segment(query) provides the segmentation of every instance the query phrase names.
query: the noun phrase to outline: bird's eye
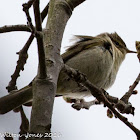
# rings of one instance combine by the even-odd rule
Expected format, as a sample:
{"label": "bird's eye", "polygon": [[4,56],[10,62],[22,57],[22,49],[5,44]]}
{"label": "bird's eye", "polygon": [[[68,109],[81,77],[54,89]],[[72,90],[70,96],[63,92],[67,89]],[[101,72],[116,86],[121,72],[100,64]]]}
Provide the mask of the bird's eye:
{"label": "bird's eye", "polygon": [[116,44],[118,48],[120,44],[116,41],[115,42],[115,46]]}

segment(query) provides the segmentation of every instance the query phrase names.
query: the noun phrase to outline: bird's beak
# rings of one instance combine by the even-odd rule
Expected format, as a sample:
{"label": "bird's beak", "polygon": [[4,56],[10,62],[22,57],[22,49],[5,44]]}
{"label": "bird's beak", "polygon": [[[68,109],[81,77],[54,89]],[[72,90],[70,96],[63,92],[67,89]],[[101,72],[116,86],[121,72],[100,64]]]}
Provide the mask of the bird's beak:
{"label": "bird's beak", "polygon": [[138,53],[136,51],[132,51],[128,49],[127,50],[126,49],[127,53]]}

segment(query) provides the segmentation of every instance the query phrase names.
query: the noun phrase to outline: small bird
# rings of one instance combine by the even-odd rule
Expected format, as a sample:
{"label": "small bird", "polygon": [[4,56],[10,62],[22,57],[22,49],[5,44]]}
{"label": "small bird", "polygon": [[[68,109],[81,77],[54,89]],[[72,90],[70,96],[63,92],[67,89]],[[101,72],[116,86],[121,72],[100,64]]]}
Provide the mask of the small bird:
{"label": "small bird", "polygon": [[[126,45],[119,35],[116,32],[111,34],[107,33],[104,33],[99,35],[95,37],[87,36],[75,36],[80,40],[75,43],[75,44],[68,48],[64,54],[62,54],[62,56],[64,63],[75,69],[79,70],[87,76],[88,80],[98,87],[106,90],[112,86],[116,78],[119,68],[121,64],[125,58],[126,53],[137,53],[133,51],[130,51],[126,46]],[[62,70],[59,77],[58,82],[57,95],[62,95],[67,97],[76,98],[82,98],[86,96],[90,96],[91,95],[89,91],[84,87],[77,83],[73,80],[68,77],[66,73],[62,72],[64,71]]]}
{"label": "small bird", "polygon": [[[73,68],[78,70],[86,75],[89,81],[96,86],[96,87],[101,88],[106,90],[112,86],[116,78],[119,68],[121,64],[125,58],[126,53],[137,53],[133,51],[130,51],[126,46],[126,45],[119,35],[115,32],[116,33],[105,33],[98,35],[94,37],[88,36],[75,36],[78,40],[74,45],[70,46],[62,56],[64,63]],[[64,71],[63,69],[62,69],[59,75],[57,87],[57,91],[56,96],[62,96],[74,99],[81,99],[87,96],[91,95],[89,91],[85,87],[71,79],[68,76]],[[0,114],[5,113],[27,102],[32,99],[32,90],[31,86],[27,86],[26,88],[25,86],[24,93],[22,89],[13,94],[8,95],[4,97],[0,98]],[[3,108],[7,108],[7,110],[3,112],[1,111]]]}

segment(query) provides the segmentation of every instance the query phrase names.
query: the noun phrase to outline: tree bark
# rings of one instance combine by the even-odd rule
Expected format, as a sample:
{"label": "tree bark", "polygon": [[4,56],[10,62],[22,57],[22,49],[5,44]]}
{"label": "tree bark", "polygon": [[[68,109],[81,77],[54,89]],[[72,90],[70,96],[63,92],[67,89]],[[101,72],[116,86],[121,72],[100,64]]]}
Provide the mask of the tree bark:
{"label": "tree bark", "polygon": [[[54,99],[56,91],[57,85],[57,81],[59,73],[61,69],[62,63],[62,59],[60,55],[61,42],[62,40],[63,34],[66,24],[72,13],[72,11],[76,6],[84,1],[85,0],[66,0],[68,1],[62,0],[51,0],[49,6],[48,18],[46,27],[44,31],[43,32],[44,43],[45,55],[45,62],[46,66],[47,78],[45,79],[41,79],[37,76],[33,84],[33,106],[31,115],[30,132],[31,133],[40,134],[45,135],[46,133],[50,133],[51,126],[51,122],[53,107]],[[41,139],[46,139],[51,140],[51,136],[46,138],[42,137]],[[35,139],[33,137],[29,139]]]}

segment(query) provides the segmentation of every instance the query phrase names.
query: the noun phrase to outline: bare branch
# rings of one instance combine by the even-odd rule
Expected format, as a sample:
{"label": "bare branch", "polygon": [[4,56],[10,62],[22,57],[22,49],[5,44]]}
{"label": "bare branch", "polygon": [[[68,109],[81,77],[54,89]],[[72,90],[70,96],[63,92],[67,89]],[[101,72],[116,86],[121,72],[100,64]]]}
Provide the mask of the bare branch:
{"label": "bare branch", "polygon": [[[35,80],[33,83],[33,101],[31,117],[30,130],[31,132],[36,133],[49,133],[51,128],[51,124],[52,112],[55,94],[57,85],[57,81],[62,64],[62,59],[60,56],[61,40],[62,42],[63,33],[67,22],[71,15],[69,14],[68,13],[64,5],[65,5],[64,0],[51,0],[50,2],[48,19],[47,22],[46,28],[44,31],[43,38],[44,36],[45,57],[47,76],[49,78],[41,80],[37,78]],[[47,111],[48,112],[50,113],[48,115]],[[69,7],[71,6],[66,6]]]}
{"label": "bare branch", "polygon": [[[36,35],[38,47],[39,64],[39,71],[38,75],[39,73],[39,78],[43,79],[46,78],[46,70],[45,59],[45,55],[43,43],[43,39],[42,36],[41,36],[37,34]],[[39,4],[39,0],[36,0],[34,3],[33,7],[34,7],[35,20],[36,26],[36,30],[40,32],[42,31],[42,21],[40,11]]]}
{"label": "bare branch", "polygon": [[31,32],[31,28],[30,30],[29,26],[25,25],[8,25],[6,26],[0,27],[0,33],[3,33],[15,31],[24,31]]}
{"label": "bare branch", "polygon": [[99,101],[104,103],[104,105],[108,107],[115,115],[118,118],[124,123],[136,134],[139,139],[140,137],[140,130],[138,129],[129,122],[126,117],[123,116],[116,110],[115,109],[113,106],[104,95],[103,91],[100,89],[99,89],[93,85],[90,81],[88,81],[86,77],[78,71],[76,71],[72,68],[71,68],[66,65],[64,65],[65,72],[72,78],[77,82],[81,83],[82,84],[88,88],[93,96]]}
{"label": "bare branch", "polygon": [[[24,70],[24,66],[27,60],[28,56],[27,52],[29,47],[31,44],[34,38],[34,36],[32,33],[25,45],[22,50],[21,50],[16,54],[19,54],[19,61],[18,59],[16,69],[14,73],[11,77],[11,80],[6,88],[9,91],[17,89],[16,85],[16,81],[19,76],[20,70]],[[31,28],[30,30],[29,26],[25,25],[13,25],[9,26],[4,26],[0,28],[0,33],[10,32],[13,31],[26,31],[31,32]],[[41,14],[42,19],[43,21],[46,15],[47,15],[48,11],[49,3],[44,9]],[[34,0],[30,0],[32,1],[29,1],[29,5],[27,4],[25,4],[26,7],[30,8],[31,4],[31,2],[35,1]],[[29,18],[30,20],[30,17]]]}
{"label": "bare branch", "polygon": [[87,0],[78,0],[80,1],[76,0],[66,0],[67,2],[71,7],[73,9],[85,1]]}
{"label": "bare branch", "polygon": [[140,73],[134,82],[132,86],[131,85],[128,92],[126,92],[126,94],[120,99],[126,103],[128,103],[129,99],[131,96],[132,95],[133,95],[135,87],[137,86],[140,80]]}
{"label": "bare branch", "polygon": [[140,41],[136,41],[135,44],[137,52],[137,56],[140,63]]}
{"label": "bare branch", "polygon": [[27,3],[26,3],[22,5],[23,7],[23,11],[25,12],[27,19],[28,22],[27,23],[30,27],[33,34],[37,33],[36,32],[34,27],[32,23],[32,20],[30,16],[29,11],[30,5],[29,7]]}
{"label": "bare branch", "polygon": [[[114,107],[115,108],[117,108],[119,112],[125,114],[123,113],[127,114],[131,114],[134,115],[134,111],[135,109],[131,104],[130,102],[125,103],[124,101],[118,99],[117,97],[111,96],[104,90],[102,88],[102,91],[104,95],[107,99]],[[73,102],[75,103],[71,106],[73,107],[78,110],[79,110],[83,108],[85,109],[89,109],[92,105],[98,105],[96,104],[100,105],[104,103],[100,101],[96,102],[98,101],[94,100],[89,102],[83,101],[85,100],[81,100],[78,102]],[[66,101],[68,100],[66,99],[65,99]],[[68,99],[71,100],[73,99]]]}
{"label": "bare branch", "polygon": [[29,0],[27,3],[23,4],[26,9],[29,9],[33,4],[36,0]]}
{"label": "bare branch", "polygon": [[[9,90],[7,91],[15,90],[16,88],[16,81],[19,75],[20,71],[24,69],[24,67],[25,63],[23,62],[26,62],[28,57],[26,56],[28,56],[27,52],[34,38],[34,36],[32,33],[26,43],[22,49],[23,50],[21,50],[18,52],[19,56],[19,61],[18,59],[16,69],[14,73],[11,77],[11,80],[6,88]],[[49,3],[44,9],[41,14],[42,19],[43,21],[46,15],[47,15],[48,11]],[[18,65],[19,63],[19,67]]]}
{"label": "bare branch", "polygon": [[22,122],[21,121],[20,132],[19,133],[21,137],[20,136],[19,140],[24,140],[25,138],[25,136],[29,130],[29,122],[26,116],[22,107],[20,107],[21,120]]}
{"label": "bare branch", "polygon": [[117,108],[120,113],[126,114],[130,114],[134,115],[134,111],[135,109],[131,104],[130,102],[124,102],[123,100],[119,99],[116,97],[110,96],[109,93],[108,93],[104,90],[102,89],[103,92],[105,97],[107,98],[110,103],[113,103],[111,104],[115,107],[113,108]]}
{"label": "bare branch", "polygon": [[31,86],[27,86],[17,91],[14,91],[10,92],[10,94],[0,98],[0,114],[4,114],[12,110],[13,109],[18,107],[23,104],[32,99],[33,95],[32,94],[32,88]]}
{"label": "bare branch", "polygon": [[[29,26],[27,25],[5,25],[7,26],[0,27],[0,33],[3,33],[15,31],[24,31],[31,32],[31,30]],[[41,14],[42,22],[44,19],[47,15],[49,6],[49,2],[48,4],[44,9]],[[30,8],[30,3],[29,6],[26,7]],[[35,0],[30,0],[33,1]]]}
{"label": "bare branch", "polygon": [[13,90],[17,89],[16,84],[17,79],[19,76],[20,71],[22,70],[23,71],[24,70],[24,66],[27,60],[28,56],[27,52],[30,45],[34,37],[33,33],[28,40],[25,45],[22,49],[23,50],[20,50],[17,54],[19,55],[19,59],[18,59],[16,68],[14,73],[11,77],[11,80],[6,88],[9,92]]}
{"label": "bare branch", "polygon": [[43,23],[43,21],[47,15],[49,7],[49,2],[47,5],[41,13],[41,17],[42,21]]}
{"label": "bare branch", "polygon": [[[16,81],[19,75],[21,69],[22,71],[24,70],[24,66],[28,57],[27,51],[30,45],[30,42],[27,42],[24,48],[18,53],[16,54],[19,54],[19,61],[18,59],[16,69],[14,73],[11,77],[12,78],[7,88],[9,92],[18,88],[16,86]],[[27,128],[29,127],[29,123],[27,118],[26,117],[25,112],[24,114],[23,107],[21,106],[15,111],[19,110],[17,111],[21,111],[20,112],[22,120],[22,123],[20,129],[21,129],[20,134],[24,134],[28,131],[25,130],[26,126]],[[35,33],[35,30],[31,21],[31,20],[28,9],[27,10],[24,6],[24,8],[27,18],[28,22],[31,29],[32,33]],[[31,0],[29,3],[31,4]],[[21,137],[20,139],[22,139]]]}

